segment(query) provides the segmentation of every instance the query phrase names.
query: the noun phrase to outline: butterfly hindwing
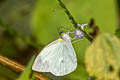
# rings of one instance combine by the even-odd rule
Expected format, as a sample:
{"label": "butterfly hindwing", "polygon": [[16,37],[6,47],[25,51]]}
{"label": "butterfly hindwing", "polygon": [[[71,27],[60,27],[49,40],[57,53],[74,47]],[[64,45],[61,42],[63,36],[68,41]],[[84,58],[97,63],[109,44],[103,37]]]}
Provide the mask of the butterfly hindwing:
{"label": "butterfly hindwing", "polygon": [[55,59],[54,60],[54,64],[51,65],[50,69],[52,74],[56,75],[57,76],[63,76],[70,73],[75,70],[77,66],[77,62],[75,52],[73,48],[71,43],[69,43],[61,45],[61,47],[58,51],[57,49],[58,52]]}
{"label": "butterfly hindwing", "polygon": [[55,75],[58,76],[62,76],[70,73],[76,69],[77,65],[76,55],[71,43],[72,42],[66,43],[63,39],[63,42],[60,42],[57,40],[47,45],[40,53],[37,57],[33,65],[32,69],[39,72],[50,72]]}

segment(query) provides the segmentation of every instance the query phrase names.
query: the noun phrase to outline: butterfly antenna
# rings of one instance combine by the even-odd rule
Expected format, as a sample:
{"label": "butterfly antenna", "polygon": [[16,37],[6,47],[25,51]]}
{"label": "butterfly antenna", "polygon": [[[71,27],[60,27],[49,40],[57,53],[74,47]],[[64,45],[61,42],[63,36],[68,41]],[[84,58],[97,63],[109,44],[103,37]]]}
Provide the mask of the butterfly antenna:
{"label": "butterfly antenna", "polygon": [[60,33],[60,26],[58,26],[57,29],[58,33]]}

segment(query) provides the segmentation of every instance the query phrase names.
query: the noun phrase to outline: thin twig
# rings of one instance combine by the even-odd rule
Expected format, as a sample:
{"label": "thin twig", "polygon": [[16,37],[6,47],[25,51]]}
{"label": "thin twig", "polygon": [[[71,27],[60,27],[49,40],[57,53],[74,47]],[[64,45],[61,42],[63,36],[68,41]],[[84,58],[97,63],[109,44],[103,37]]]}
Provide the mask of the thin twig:
{"label": "thin twig", "polygon": [[[12,60],[7,58],[7,57],[0,55],[0,64],[1,64],[8,67],[13,70],[20,73],[24,71],[25,67],[22,65]],[[36,80],[52,80],[47,77],[39,73],[34,72],[36,73],[35,74]]]}
{"label": "thin twig", "polygon": [[86,33],[88,32],[86,32],[81,29],[81,27],[78,27],[77,23],[74,18],[69,11],[61,0],[58,0],[58,1],[60,5],[64,10],[68,17],[70,19],[72,24],[73,24],[76,29],[78,28],[85,33],[85,36],[91,43],[93,39]]}

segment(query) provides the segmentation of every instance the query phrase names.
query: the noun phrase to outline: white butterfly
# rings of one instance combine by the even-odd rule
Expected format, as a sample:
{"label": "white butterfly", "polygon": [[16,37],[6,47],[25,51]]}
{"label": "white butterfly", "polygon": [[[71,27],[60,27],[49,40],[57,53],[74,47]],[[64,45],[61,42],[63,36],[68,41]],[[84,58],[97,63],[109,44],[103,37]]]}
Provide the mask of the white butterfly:
{"label": "white butterfly", "polygon": [[40,52],[35,60],[33,65],[32,68],[34,71],[43,72],[51,72],[53,75],[58,76],[63,76],[68,74],[72,72],[76,69],[77,65],[77,60],[75,52],[71,42],[71,38],[68,33],[61,33],[64,35],[62,36],[58,39],[49,44]]}

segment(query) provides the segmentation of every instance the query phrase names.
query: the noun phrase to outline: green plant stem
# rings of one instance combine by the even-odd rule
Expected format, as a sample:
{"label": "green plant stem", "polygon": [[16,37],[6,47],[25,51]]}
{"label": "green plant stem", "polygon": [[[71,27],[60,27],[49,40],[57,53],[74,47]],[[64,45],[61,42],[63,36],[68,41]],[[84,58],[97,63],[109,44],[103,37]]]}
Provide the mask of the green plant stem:
{"label": "green plant stem", "polygon": [[94,40],[87,34],[88,33],[82,30],[85,34],[85,37],[91,42]]}
{"label": "green plant stem", "polygon": [[66,14],[67,14],[69,19],[70,19],[72,24],[73,24],[76,29],[77,27],[77,23],[74,18],[70,13],[68,9],[66,7],[61,0],[58,0],[58,1],[60,5],[64,10]]}
{"label": "green plant stem", "polygon": [[94,40],[87,34],[87,32],[82,30],[81,27],[78,27],[77,23],[74,18],[71,14],[70,11],[69,11],[61,0],[58,0],[59,4],[64,10],[71,22],[77,30],[77,27],[79,29],[85,33],[85,37],[91,42]]}

